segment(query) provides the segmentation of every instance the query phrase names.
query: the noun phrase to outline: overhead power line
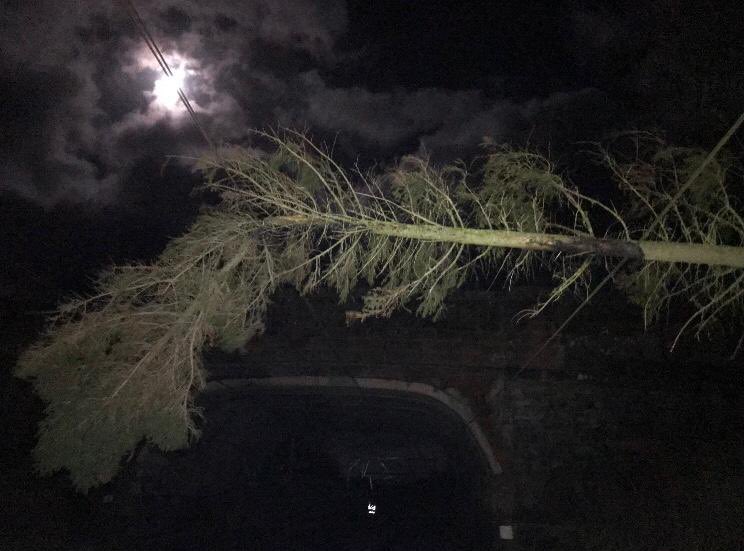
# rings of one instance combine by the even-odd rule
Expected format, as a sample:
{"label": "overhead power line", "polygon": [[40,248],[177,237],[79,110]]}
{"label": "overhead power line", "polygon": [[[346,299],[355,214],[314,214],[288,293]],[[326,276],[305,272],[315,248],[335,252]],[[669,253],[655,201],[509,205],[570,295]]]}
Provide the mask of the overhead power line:
{"label": "overhead power line", "polygon": [[[140,14],[132,0],[124,0],[124,3],[128,10],[130,17],[162,70],[167,77],[173,78],[174,74],[169,65],[162,52],[153,38]],[[214,148],[213,143],[200,121],[191,103],[182,88],[178,87],[177,92],[180,99],[190,116],[194,124],[201,134],[210,148]]]}

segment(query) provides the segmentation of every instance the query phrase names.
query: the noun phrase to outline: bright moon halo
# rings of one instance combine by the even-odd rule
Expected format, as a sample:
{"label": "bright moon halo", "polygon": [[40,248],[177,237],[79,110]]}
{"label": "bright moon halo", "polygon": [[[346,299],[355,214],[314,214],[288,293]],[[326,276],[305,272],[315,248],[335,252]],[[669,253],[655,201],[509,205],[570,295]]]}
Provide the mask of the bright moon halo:
{"label": "bright moon halo", "polygon": [[172,72],[172,76],[168,76],[164,75],[155,81],[154,85],[153,94],[158,105],[168,110],[173,110],[177,108],[180,100],[178,90],[183,88],[186,75],[186,70],[182,67],[177,67]]}

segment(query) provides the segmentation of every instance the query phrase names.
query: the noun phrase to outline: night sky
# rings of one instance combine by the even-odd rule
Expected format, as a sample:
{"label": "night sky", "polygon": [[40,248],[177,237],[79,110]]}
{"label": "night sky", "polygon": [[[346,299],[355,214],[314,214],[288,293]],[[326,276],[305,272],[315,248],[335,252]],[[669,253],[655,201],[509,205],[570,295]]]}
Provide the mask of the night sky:
{"label": "night sky", "polygon": [[[304,0],[271,2],[143,2],[140,11],[172,65],[183,67],[187,74],[185,89],[215,140],[241,143],[247,129],[269,125],[308,129],[319,137],[333,136],[357,155],[385,158],[426,148],[446,158],[465,155],[486,135],[525,144],[525,131],[543,131],[551,142],[564,138],[549,122],[589,107],[610,126],[618,123],[616,110],[622,110],[627,129],[639,124],[670,125],[672,108],[686,99],[672,89],[685,85],[672,79],[686,67],[690,79],[699,77],[696,88],[712,87],[711,77],[726,67],[730,89],[741,63],[737,2],[718,2],[692,9],[680,1],[604,3],[600,2],[315,2]],[[123,2],[31,2],[7,2],[2,15],[3,163],[0,188],[45,205],[66,201],[105,204],[119,201],[127,178],[144,156],[193,152],[202,145],[180,105],[161,106],[152,92],[160,73],[129,18]],[[664,94],[667,108],[653,114],[638,108],[641,101],[651,102],[655,93]],[[592,122],[576,115],[570,125],[593,135]],[[706,90],[716,109],[725,114],[721,90]]]}
{"label": "night sky", "polygon": [[[249,144],[249,130],[285,127],[307,131],[316,141],[333,147],[334,157],[346,166],[390,163],[405,153],[427,154],[436,162],[473,158],[484,138],[545,151],[586,191],[601,187],[605,177],[575,155],[584,140],[599,140],[617,130],[650,129],[681,145],[712,146],[740,112],[744,95],[744,50],[740,43],[744,9],[738,0],[688,4],[680,0],[607,2],[561,1],[440,2],[272,0],[155,2],[134,2],[170,64],[185,77],[183,86],[209,135],[216,143]],[[145,262],[158,255],[170,238],[185,232],[205,198],[191,190],[200,183],[185,157],[198,156],[207,146],[180,104],[161,90],[162,75],[122,2],[27,0],[6,2],[0,14],[0,155],[0,253],[0,324],[6,333],[25,333],[24,342],[40,327],[43,312],[73,293],[86,293],[99,270],[113,263]],[[731,145],[742,148],[741,138],[735,137]]]}
{"label": "night sky", "polygon": [[[744,93],[744,58],[739,38],[744,11],[739,1],[688,4],[679,0],[608,2],[559,1],[437,2],[272,0],[175,2],[160,0],[136,4],[171,65],[185,75],[184,87],[209,135],[219,143],[247,144],[249,128],[287,127],[306,131],[318,141],[333,145],[334,156],[344,163],[386,163],[405,153],[426,153],[438,162],[473,156],[483,138],[541,149],[564,161],[578,141],[599,139],[613,131],[640,128],[660,131],[679,144],[713,144],[738,113]],[[0,217],[0,246],[5,260],[0,289],[4,304],[30,297],[56,300],[57,294],[81,287],[104,264],[152,258],[172,236],[184,231],[201,201],[190,192],[199,179],[181,156],[197,156],[206,146],[180,104],[157,94],[161,73],[129,17],[124,1],[7,1],[0,15],[0,94],[4,100],[0,116]]]}

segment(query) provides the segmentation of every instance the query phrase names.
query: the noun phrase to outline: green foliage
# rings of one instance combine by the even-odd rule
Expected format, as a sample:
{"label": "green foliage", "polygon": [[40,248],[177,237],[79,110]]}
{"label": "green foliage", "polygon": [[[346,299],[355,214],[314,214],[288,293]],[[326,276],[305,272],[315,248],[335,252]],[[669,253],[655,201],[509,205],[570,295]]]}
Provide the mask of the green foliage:
{"label": "green foliage", "polygon": [[[618,187],[625,193],[628,204],[625,216],[629,236],[664,242],[680,242],[744,247],[744,221],[741,201],[727,191],[731,181],[741,182],[741,173],[733,159],[725,155],[706,164],[698,176],[690,180],[706,158],[706,152],[696,149],[672,147],[656,138],[642,133],[622,136],[632,143],[633,156],[618,157],[604,151],[604,160],[613,172]],[[676,300],[683,297],[693,305],[694,312],[684,325],[683,330],[694,325],[698,334],[721,318],[734,319],[744,310],[744,276],[740,269],[724,266],[707,266],[691,264],[648,262],[631,270],[623,270],[616,278],[616,285],[625,291],[631,299],[643,308],[645,324],[653,323]],[[678,196],[688,181],[692,183]],[[664,210],[671,203],[673,208]]]}
{"label": "green foliage", "polygon": [[[683,174],[694,166],[697,153],[670,149],[652,157],[654,164],[606,159],[631,199],[630,223],[611,208],[578,193],[555,174],[550,163],[539,155],[500,148],[489,151],[472,173],[460,164],[437,169],[424,159],[409,156],[383,175],[352,177],[302,135],[289,133],[284,136],[260,134],[274,148],[270,154],[255,150],[227,149],[201,161],[207,187],[221,194],[221,204],[202,214],[186,234],[172,242],[152,265],[119,267],[101,276],[95,296],[63,303],[44,337],[21,358],[16,375],[32,380],[38,393],[48,404],[35,453],[42,474],[68,468],[76,487],[83,491],[113,478],[123,457],[145,438],[165,450],[181,448],[200,435],[194,398],[206,382],[200,353],[211,345],[234,351],[263,330],[264,314],[273,291],[286,283],[307,294],[324,285],[335,289],[343,303],[362,280],[370,286],[359,312],[347,312],[348,322],[390,316],[395,309],[411,307],[419,315],[436,319],[444,313],[447,297],[470,277],[503,272],[510,279],[529,274],[537,262],[544,263],[557,279],[556,289],[532,314],[570,290],[586,291],[594,256],[509,249],[497,245],[475,246],[451,237],[454,231],[528,232],[548,241],[551,235],[591,238],[590,210],[600,208],[614,216],[627,239],[654,219]],[[691,293],[703,325],[720,313],[741,304],[744,275],[732,268],[665,266],[647,262],[618,282],[653,313],[679,293]],[[743,224],[724,188],[725,165],[718,164],[705,171],[697,187],[657,226],[654,236],[663,242],[674,239],[742,245]]]}
{"label": "green foliage", "polygon": [[539,155],[522,151],[515,151],[505,147],[499,147],[490,152],[486,158],[483,173],[483,184],[477,192],[477,200],[482,209],[475,209],[476,220],[479,227],[483,227],[530,232],[542,232],[549,231],[549,221],[546,214],[555,213],[564,199],[566,187],[547,159]]}
{"label": "green foliage", "polygon": [[[372,285],[361,312],[349,313],[349,320],[388,315],[414,301],[418,315],[436,318],[442,314],[446,297],[464,281],[480,256],[465,254],[465,245],[382,234],[373,230],[396,224],[437,224],[463,227],[472,213],[468,204],[457,204],[457,190],[465,189],[468,173],[458,166],[437,170],[424,160],[406,156],[390,173],[352,183],[346,173],[302,135],[290,134],[282,138],[263,134],[276,148],[272,154],[233,149],[201,163],[209,187],[222,195],[220,206],[203,214],[185,235],[173,241],[152,265],[117,268],[99,278],[96,296],[64,303],[50,325],[47,334],[20,359],[16,375],[33,380],[38,393],[48,404],[35,455],[42,474],[68,468],[76,486],[82,491],[113,478],[121,459],[144,438],[167,450],[183,447],[199,435],[194,397],[205,383],[200,354],[205,346],[219,346],[232,351],[263,330],[263,318],[270,296],[279,284],[291,284],[305,294],[324,284],[334,288],[343,302],[361,279]],[[561,185],[540,172],[547,166],[517,165],[510,170],[508,158],[487,162],[488,192],[479,197],[495,197],[500,181],[523,200],[534,191],[533,177]],[[486,202],[490,224],[517,230],[524,222],[506,206],[502,209]],[[530,202],[531,219],[547,220],[549,212],[537,212],[544,202]],[[530,178],[520,180],[519,172],[529,166]],[[387,197],[381,188],[392,190]]]}
{"label": "green foliage", "polygon": [[63,305],[43,338],[20,358],[16,375],[33,380],[37,392],[48,404],[35,453],[40,472],[50,473],[63,468],[69,469],[75,486],[82,491],[111,479],[118,469],[121,458],[145,437],[166,451],[183,447],[199,433],[194,418],[193,395],[205,384],[200,352],[208,343],[233,347],[260,331],[267,298],[262,289],[271,285],[266,263],[262,261],[260,245],[245,234],[245,221],[232,215],[213,213],[202,215],[188,235],[174,241],[153,265],[124,267],[102,275],[93,298],[73,300]]}

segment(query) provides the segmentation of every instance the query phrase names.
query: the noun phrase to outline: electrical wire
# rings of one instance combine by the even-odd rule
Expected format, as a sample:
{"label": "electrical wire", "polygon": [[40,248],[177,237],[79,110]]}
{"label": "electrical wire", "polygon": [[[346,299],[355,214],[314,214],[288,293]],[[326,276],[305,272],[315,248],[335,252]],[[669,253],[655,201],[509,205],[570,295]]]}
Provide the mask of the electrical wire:
{"label": "electrical wire", "polygon": [[[676,204],[678,200],[695,182],[709,163],[716,157],[721,150],[744,123],[744,112],[742,112],[737,119],[697,168],[669,201],[665,207],[655,218],[644,232],[642,238],[647,239],[659,222]],[[515,380],[546,348],[550,344],[601,289],[605,287],[626,264],[628,260],[622,259],[558,328],[550,336],[522,365],[509,380]],[[744,339],[744,332],[731,358],[733,358]],[[500,394],[505,388],[505,384],[496,394]]]}
{"label": "electrical wire", "polygon": [[[174,74],[165,58],[132,0],[122,0],[128,11],[130,17],[151,52],[155,58],[164,74],[169,78],[173,78]],[[200,121],[190,101],[181,87],[178,87],[177,92],[180,99],[190,116],[194,124],[210,148],[214,149],[213,143]]]}

